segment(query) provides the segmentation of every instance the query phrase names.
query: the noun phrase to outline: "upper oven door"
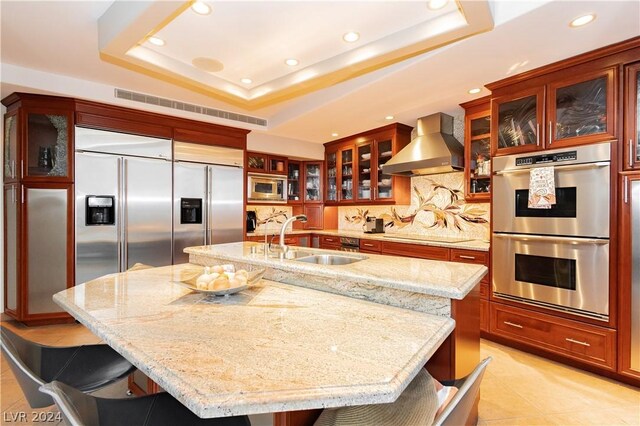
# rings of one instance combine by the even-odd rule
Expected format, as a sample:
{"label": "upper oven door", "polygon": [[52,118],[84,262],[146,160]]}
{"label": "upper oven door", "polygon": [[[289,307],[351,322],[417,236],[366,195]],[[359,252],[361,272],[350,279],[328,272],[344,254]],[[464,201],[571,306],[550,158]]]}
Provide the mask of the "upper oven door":
{"label": "upper oven door", "polygon": [[493,230],[497,232],[594,237],[605,238],[609,237],[610,185],[610,162],[598,162],[596,163],[559,165],[555,166],[556,205],[549,209],[529,209],[528,204],[530,168],[496,172],[493,178],[494,209],[493,214],[494,225]]}

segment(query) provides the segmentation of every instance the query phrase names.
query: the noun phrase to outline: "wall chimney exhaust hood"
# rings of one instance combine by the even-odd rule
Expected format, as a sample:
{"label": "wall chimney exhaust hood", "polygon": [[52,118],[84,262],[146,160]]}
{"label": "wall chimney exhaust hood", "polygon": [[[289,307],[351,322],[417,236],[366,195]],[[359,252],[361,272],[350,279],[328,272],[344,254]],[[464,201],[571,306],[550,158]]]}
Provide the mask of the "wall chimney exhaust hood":
{"label": "wall chimney exhaust hood", "polygon": [[409,144],[382,166],[383,173],[395,175],[410,176],[445,173],[463,170],[464,166],[464,147],[453,135],[453,117],[443,113],[437,113],[418,119],[416,129],[417,135]]}

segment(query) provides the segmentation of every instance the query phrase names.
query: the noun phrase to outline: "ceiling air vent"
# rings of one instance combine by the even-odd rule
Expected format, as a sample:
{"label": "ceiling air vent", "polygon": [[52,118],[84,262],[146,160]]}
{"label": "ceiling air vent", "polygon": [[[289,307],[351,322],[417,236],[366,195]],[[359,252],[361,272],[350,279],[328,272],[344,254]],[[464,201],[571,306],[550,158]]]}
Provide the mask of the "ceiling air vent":
{"label": "ceiling air vent", "polygon": [[247,123],[265,127],[268,125],[266,119],[215,109],[188,103],[181,102],[159,97],[134,92],[120,89],[115,89],[115,97],[117,98],[154,105],[215,117],[233,121]]}

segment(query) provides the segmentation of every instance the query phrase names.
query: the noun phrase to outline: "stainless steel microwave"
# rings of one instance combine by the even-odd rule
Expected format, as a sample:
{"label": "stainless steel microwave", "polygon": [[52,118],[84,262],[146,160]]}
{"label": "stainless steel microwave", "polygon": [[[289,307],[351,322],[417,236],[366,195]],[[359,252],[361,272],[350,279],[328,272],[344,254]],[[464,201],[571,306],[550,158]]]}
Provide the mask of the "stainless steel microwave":
{"label": "stainless steel microwave", "polygon": [[249,173],[247,181],[248,185],[247,192],[248,201],[254,202],[275,203],[287,203],[287,198],[286,190],[287,186],[287,180],[286,176],[262,174],[257,174]]}

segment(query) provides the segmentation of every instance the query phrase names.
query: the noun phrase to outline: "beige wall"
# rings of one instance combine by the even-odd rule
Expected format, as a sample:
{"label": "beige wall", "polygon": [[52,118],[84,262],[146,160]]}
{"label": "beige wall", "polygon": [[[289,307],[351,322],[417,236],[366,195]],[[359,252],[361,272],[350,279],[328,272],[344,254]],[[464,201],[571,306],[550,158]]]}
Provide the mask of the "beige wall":
{"label": "beige wall", "polygon": [[324,146],[320,144],[270,135],[255,130],[247,135],[247,149],[251,151],[263,152],[298,158],[324,160]]}

